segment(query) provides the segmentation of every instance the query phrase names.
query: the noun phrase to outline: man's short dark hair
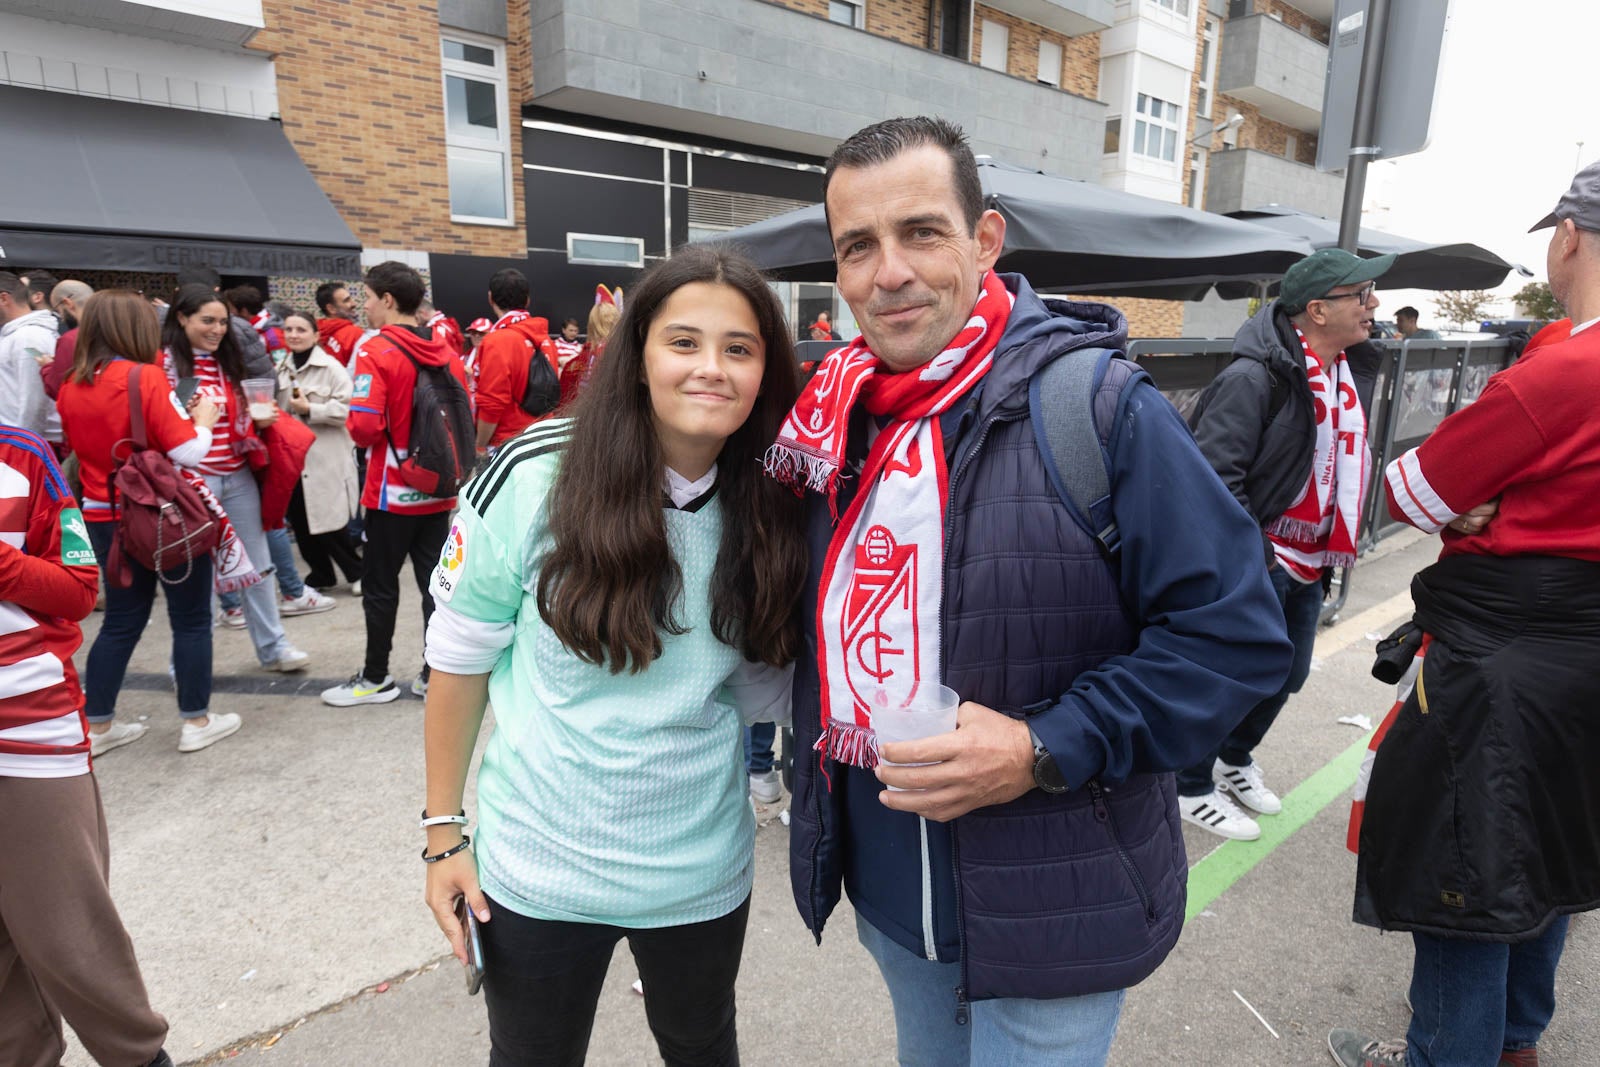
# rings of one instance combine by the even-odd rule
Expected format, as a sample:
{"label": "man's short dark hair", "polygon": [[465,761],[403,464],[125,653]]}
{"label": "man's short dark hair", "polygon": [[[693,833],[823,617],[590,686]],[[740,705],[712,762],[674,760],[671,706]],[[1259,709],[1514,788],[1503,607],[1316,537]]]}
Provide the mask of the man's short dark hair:
{"label": "man's short dark hair", "polygon": [[380,297],[386,294],[392,295],[399,314],[414,315],[425,294],[425,287],[419,273],[413,268],[399,261],[386,261],[369,269],[363,279],[365,285]]}
{"label": "man's short dark hair", "polygon": [[217,291],[221,285],[221,277],[215,269],[205,264],[185,266],[176,273],[176,286],[180,289],[186,285],[193,284],[200,284]]}
{"label": "man's short dark hair", "polygon": [[1405,306],[1398,309],[1395,313],[1397,319],[1401,317],[1407,317],[1414,321],[1420,318],[1419,312],[1415,307],[1409,306]]}
{"label": "man's short dark hair", "polygon": [[10,296],[15,303],[26,305],[28,302],[28,288],[17,274],[7,271],[0,271],[0,292]]}
{"label": "man's short dark hair", "polygon": [[338,291],[348,289],[347,283],[329,281],[320,285],[315,292],[315,300],[318,310],[324,317],[328,314],[330,307],[335,301],[335,296]]}
{"label": "man's short dark hair", "polygon": [[529,284],[525,275],[515,268],[504,268],[494,273],[489,282],[489,296],[494,305],[503,310],[525,309],[528,305],[530,296]]}
{"label": "man's short dark hair", "polygon": [[840,144],[826,162],[823,183],[823,200],[826,214],[827,192],[834,173],[840,168],[865,168],[888,162],[908,150],[928,145],[939,147],[947,153],[951,161],[955,195],[970,234],[975,234],[977,224],[984,211],[984,200],[976,162],[964,131],[955,124],[938,117],[916,116],[889,119],[858,131]]}
{"label": "man's short dark hair", "polygon": [[59,281],[54,275],[47,271],[41,270],[30,270],[25,273],[28,280],[28,287],[31,292],[43,296],[47,306],[52,291]]}
{"label": "man's short dark hair", "polygon": [[230,304],[241,314],[253,316],[259,314],[264,306],[264,299],[259,289],[251,285],[241,285],[229,289],[223,293],[224,299]]}

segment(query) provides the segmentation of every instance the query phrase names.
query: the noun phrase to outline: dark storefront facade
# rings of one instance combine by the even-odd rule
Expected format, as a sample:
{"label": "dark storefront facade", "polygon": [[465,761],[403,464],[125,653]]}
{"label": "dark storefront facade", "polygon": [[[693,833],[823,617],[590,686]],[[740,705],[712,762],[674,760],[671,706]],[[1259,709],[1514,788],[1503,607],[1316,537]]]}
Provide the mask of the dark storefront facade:
{"label": "dark storefront facade", "polygon": [[[522,122],[524,194],[528,254],[525,260],[435,254],[430,257],[435,303],[463,322],[490,313],[486,299],[487,280],[496,269],[512,265],[528,275],[532,291],[531,311],[551,319],[553,327],[569,316],[584,322],[598,285],[628,289],[642,269],[682,245],[821,200],[822,160],[648,127],[602,124],[588,117],[528,108]],[[832,285],[784,285],[775,286],[793,323],[812,322],[819,311],[849,314],[835,299]]]}

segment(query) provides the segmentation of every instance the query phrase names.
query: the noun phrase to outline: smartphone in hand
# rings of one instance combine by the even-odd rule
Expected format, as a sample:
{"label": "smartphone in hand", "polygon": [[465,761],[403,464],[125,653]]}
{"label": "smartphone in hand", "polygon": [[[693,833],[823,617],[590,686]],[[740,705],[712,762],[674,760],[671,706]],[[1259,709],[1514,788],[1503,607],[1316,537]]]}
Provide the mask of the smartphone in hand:
{"label": "smartphone in hand", "polygon": [[198,388],[199,381],[197,377],[179,377],[174,391],[179,403],[187,410]]}
{"label": "smartphone in hand", "polygon": [[479,993],[483,978],[483,952],[478,920],[467,904],[466,897],[457,897],[455,908],[455,915],[462,928],[468,959],[466,967],[466,986],[469,996]]}

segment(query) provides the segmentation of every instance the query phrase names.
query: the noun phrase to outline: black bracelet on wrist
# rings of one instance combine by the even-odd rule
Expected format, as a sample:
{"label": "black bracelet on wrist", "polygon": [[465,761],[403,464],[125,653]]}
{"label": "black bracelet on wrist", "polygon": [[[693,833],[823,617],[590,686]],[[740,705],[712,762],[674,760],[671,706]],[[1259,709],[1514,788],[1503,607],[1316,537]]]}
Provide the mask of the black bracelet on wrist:
{"label": "black bracelet on wrist", "polygon": [[433,855],[429,855],[425,846],[420,856],[425,863],[432,864],[450,857],[468,848],[471,843],[471,837],[463,833],[461,842],[455,846]]}

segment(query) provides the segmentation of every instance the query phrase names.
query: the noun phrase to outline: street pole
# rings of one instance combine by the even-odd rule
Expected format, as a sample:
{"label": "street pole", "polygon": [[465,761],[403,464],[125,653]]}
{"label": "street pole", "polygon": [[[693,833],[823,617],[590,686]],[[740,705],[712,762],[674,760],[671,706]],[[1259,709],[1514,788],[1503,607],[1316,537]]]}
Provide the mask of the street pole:
{"label": "street pole", "polygon": [[1352,253],[1357,251],[1368,164],[1380,151],[1380,146],[1373,144],[1376,120],[1377,100],[1383,67],[1387,18],[1388,0],[1369,0],[1365,16],[1366,30],[1358,86],[1339,232],[1339,247]]}

